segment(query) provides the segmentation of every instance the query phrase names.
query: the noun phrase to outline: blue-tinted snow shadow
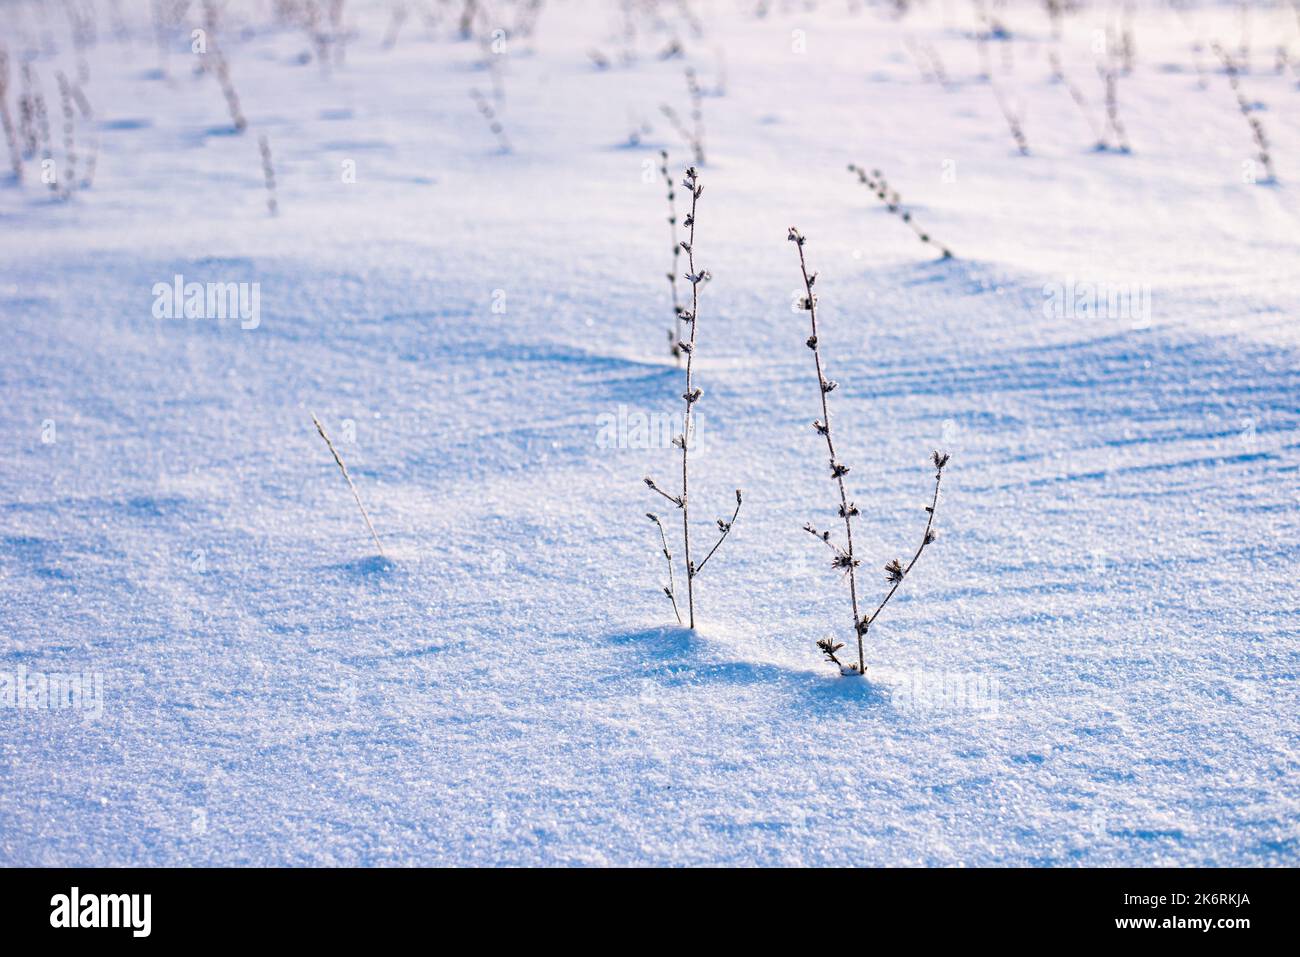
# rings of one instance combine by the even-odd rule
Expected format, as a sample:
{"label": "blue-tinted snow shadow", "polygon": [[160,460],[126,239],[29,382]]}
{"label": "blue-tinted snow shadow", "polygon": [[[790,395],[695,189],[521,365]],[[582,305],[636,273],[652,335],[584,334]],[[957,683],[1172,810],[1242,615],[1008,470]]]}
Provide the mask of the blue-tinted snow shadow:
{"label": "blue-tinted snow shadow", "polygon": [[99,124],[99,129],[103,132],[113,132],[138,130],[150,128],[153,124],[152,119],[141,117],[124,117],[124,118],[105,120]]}
{"label": "blue-tinted snow shadow", "polygon": [[621,660],[639,659],[640,668],[635,675],[643,681],[648,680],[667,688],[708,684],[740,686],[769,686],[774,691],[811,705],[888,706],[890,698],[887,686],[875,682],[871,677],[841,676],[829,665],[824,673],[807,668],[789,666],[778,662],[737,659],[727,655],[727,645],[685,627],[672,625],[617,632],[606,635],[605,640],[622,650]]}
{"label": "blue-tinted snow shadow", "polygon": [[948,258],[932,256],[907,266],[868,270],[868,274],[878,274],[882,277],[892,276],[894,282],[906,287],[935,285],[951,287],[958,296],[975,296],[998,292],[1002,290],[1031,290],[1036,296],[1041,288],[1041,282],[1033,282],[1030,278],[1013,274],[993,263],[977,259],[963,258],[959,254]]}
{"label": "blue-tinted snow shadow", "polygon": [[400,572],[400,566],[394,561],[379,554],[349,561],[323,566],[321,570],[360,580],[373,580],[392,577]]}

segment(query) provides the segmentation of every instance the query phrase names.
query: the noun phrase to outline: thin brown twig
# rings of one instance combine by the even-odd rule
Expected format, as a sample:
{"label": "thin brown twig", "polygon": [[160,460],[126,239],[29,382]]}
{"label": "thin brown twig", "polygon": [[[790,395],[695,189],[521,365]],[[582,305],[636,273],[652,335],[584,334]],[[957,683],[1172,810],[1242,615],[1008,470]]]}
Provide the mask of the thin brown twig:
{"label": "thin brown twig", "polygon": [[319,420],[313,412],[311,417],[319,433],[331,452],[349,487],[379,552],[381,558],[386,557],[379,539],[369,516],[360,498],[359,494],[341,457]]}

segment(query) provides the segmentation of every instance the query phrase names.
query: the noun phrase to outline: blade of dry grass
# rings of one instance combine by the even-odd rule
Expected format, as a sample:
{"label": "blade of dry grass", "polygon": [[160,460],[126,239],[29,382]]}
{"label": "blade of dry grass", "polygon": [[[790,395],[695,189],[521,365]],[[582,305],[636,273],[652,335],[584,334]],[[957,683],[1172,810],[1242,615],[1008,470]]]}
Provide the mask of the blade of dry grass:
{"label": "blade of dry grass", "polygon": [[355,500],[379,552],[380,557],[386,557],[379,539],[369,516],[360,498],[354,483],[339,453],[318,419],[313,412],[311,417],[320,435],[327,445],[350,488]]}

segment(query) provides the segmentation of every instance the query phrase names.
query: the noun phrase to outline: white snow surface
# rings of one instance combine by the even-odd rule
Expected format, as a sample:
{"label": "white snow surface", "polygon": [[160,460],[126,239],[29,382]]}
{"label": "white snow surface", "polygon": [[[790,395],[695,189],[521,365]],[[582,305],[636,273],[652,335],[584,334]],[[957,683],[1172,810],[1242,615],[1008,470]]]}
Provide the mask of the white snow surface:
{"label": "white snow surface", "polygon": [[[89,721],[68,710],[0,708],[0,863],[23,865],[1295,865],[1300,859],[1300,480],[1300,76],[1274,50],[1300,61],[1296,14],[1288,5],[1138,5],[1131,21],[1136,61],[1117,87],[1132,154],[1095,150],[1088,124],[1048,65],[1052,49],[1100,122],[1106,116],[1094,42],[1125,23],[1121,5],[1092,4],[1066,17],[1058,40],[1040,3],[992,7],[1011,37],[987,42],[992,82],[1021,117],[1031,154],[1019,155],[980,64],[973,5],[820,3],[690,2],[700,34],[675,2],[625,23],[622,4],[550,0],[530,38],[510,31],[494,54],[490,30],[516,24],[521,5],[494,0],[475,27],[489,45],[456,37],[457,4],[417,3],[389,49],[390,4],[348,1],[344,63],[322,71],[304,30],[274,21],[271,3],[230,0],[218,33],[249,127],[234,135],[219,86],[189,51],[198,5],[169,30],[163,72],[146,3],[99,4],[99,41],[83,51],[94,124],[77,121],[77,153],[99,138],[94,186],[54,199],[29,160],[24,183],[0,181],[0,672],[102,673],[103,716]],[[676,449],[603,447],[601,417],[680,412],[683,375],[667,352],[669,245],[659,148],[679,181],[690,152],[658,110],[668,102],[690,123],[687,63],[706,92],[696,259],[713,274],[701,293],[697,366],[701,436],[690,474],[695,538],[708,544],[743,487],[746,501],[732,533],[698,579],[698,630],[675,626],[650,510],[678,519],[641,479],[676,485]],[[883,563],[917,547],[938,447],[951,452],[932,544],[869,635],[866,678],[844,678],[819,658],[817,638],[852,642],[846,582],[802,524],[837,530],[805,313],[791,309],[800,281],[791,224],[808,234],[837,440],[861,514],[855,537],[865,602],[884,595]],[[79,73],[62,5],[3,4],[15,112],[18,61],[29,54],[48,102],[55,164],[65,155],[56,72]],[[261,323],[153,318],[154,283],[258,282]],[[1149,288],[1151,316],[1045,314],[1048,289]],[[1241,91],[1266,129],[1278,182],[1248,182],[1251,135],[1210,43],[1242,59]],[[851,161],[882,170],[920,222],[957,254],[942,262],[845,170]],[[309,418],[313,410],[331,432],[388,552],[379,559],[344,482]],[[257,135],[272,150],[280,213],[267,214]],[[513,148],[501,152],[469,89],[492,102]],[[911,49],[940,56],[948,83],[924,78]]]}

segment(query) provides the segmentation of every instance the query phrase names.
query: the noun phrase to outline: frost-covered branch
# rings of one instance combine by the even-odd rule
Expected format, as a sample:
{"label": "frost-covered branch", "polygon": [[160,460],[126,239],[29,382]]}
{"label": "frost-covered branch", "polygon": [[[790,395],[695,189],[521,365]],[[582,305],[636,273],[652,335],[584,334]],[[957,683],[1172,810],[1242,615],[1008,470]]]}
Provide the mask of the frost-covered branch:
{"label": "frost-covered branch", "polygon": [[655,524],[659,531],[661,537],[662,551],[667,563],[669,579],[669,584],[664,590],[672,603],[674,612],[679,625],[682,623],[681,614],[676,600],[674,564],[663,527],[657,515],[653,513],[646,513],[647,517]]}
{"label": "frost-covered branch", "polygon": [[[679,242],[680,249],[686,254],[688,271],[683,278],[690,284],[691,296],[690,308],[682,307],[678,310],[679,321],[690,328],[689,338],[677,340],[677,349],[686,357],[683,424],[682,432],[673,439],[673,444],[681,450],[681,492],[674,495],[664,490],[650,477],[644,479],[646,486],[678,507],[682,514],[683,558],[685,565],[687,589],[687,615],[689,627],[695,628],[694,579],[728,535],[740,509],[742,490],[736,489],[736,508],[730,521],[718,520],[720,536],[698,567],[693,561],[691,544],[689,478],[689,453],[694,441],[694,410],[704,391],[695,384],[694,373],[699,312],[700,288],[709,278],[708,271],[696,265],[695,253],[698,201],[703,191],[695,166],[686,170],[682,185],[691,195],[690,211],[683,223],[687,238]],[[674,585],[669,594],[677,610]]]}
{"label": "frost-covered branch", "polygon": [[378,550],[380,556],[385,558],[383,550],[370,518],[360,498],[354,483],[340,455],[315,414],[311,413],[313,422],[322,438],[328,446],[350,489]]}
{"label": "frost-covered branch", "polygon": [[[830,474],[837,485],[840,502],[839,514],[844,520],[847,547],[841,552],[837,547],[834,566],[845,568],[849,582],[852,614],[858,641],[858,673],[865,674],[865,664],[862,633],[857,628],[859,617],[856,577],[856,569],[859,563],[854,557],[852,520],[860,511],[849,498],[844,479],[850,468],[839,461],[834,444],[827,396],[838,385],[826,377],[821,356],[816,310],[816,298],[813,289],[817,276],[808,272],[804,250],[806,239],[793,225],[789,230],[788,239],[796,243],[805,291],[805,295],[800,302],[801,308],[810,314],[811,335],[805,342],[814,355],[821,404],[822,418],[813,423],[815,431],[824,438],[828,449]],[[829,545],[829,532],[819,536]],[[810,525],[805,527],[816,535],[815,530]]]}
{"label": "frost-covered branch", "polygon": [[703,91],[699,84],[694,70],[688,67],[685,72],[687,86],[691,104],[692,127],[688,129],[674,109],[665,103],[660,110],[679,135],[691,149],[695,164],[702,167],[705,163],[703,115],[702,110]]}
{"label": "frost-covered branch", "polygon": [[[814,430],[825,439],[829,456],[830,474],[837,484],[840,503],[838,513],[845,523],[845,547],[833,542],[829,531],[820,530],[810,523],[803,527],[832,551],[832,568],[843,570],[848,579],[858,657],[856,666],[849,665],[848,670],[858,674],[865,674],[864,642],[869,629],[915,564],[926,547],[935,540],[933,524],[943,470],[950,457],[936,450],[931,458],[936,470],[934,491],[931,504],[927,508],[928,518],[920,545],[906,566],[894,559],[886,567],[887,577],[892,587],[871,615],[860,615],[855,570],[861,565],[854,552],[853,519],[859,515],[859,510],[849,498],[844,478],[850,469],[839,460],[834,444],[827,396],[837,385],[826,377],[821,357],[816,308],[817,300],[813,288],[818,274],[808,272],[804,250],[806,238],[792,226],[787,237],[797,245],[806,295],[799,302],[800,308],[809,313],[812,335],[805,341],[814,356],[821,401],[822,418],[813,422]],[[817,641],[818,647],[829,661],[846,670],[836,654],[844,645],[830,637]]]}
{"label": "frost-covered branch", "polygon": [[708,561],[717,550],[729,533],[738,515],[742,502],[742,490],[736,489],[736,506],[732,516],[729,520],[717,519],[717,525],[721,535],[695,570],[696,576],[702,571]]}
{"label": "frost-covered branch", "polygon": [[1234,59],[1217,43],[1213,43],[1212,49],[1222,62],[1231,87],[1235,95],[1240,112],[1249,125],[1257,150],[1257,155],[1266,172],[1266,182],[1275,182],[1276,178],[1267,137],[1261,121],[1254,114],[1254,109],[1241,90],[1239,77],[1240,71]]}
{"label": "frost-covered branch", "polygon": [[671,251],[672,257],[667,275],[670,286],[675,329],[667,331],[672,355],[680,361],[682,353],[678,345],[682,336],[681,317],[681,306],[679,297],[677,279],[679,258],[682,250],[678,240],[677,217],[675,201],[676,194],[673,180],[668,165],[669,153],[665,150],[660,150],[661,164],[659,170],[665,181],[667,192],[668,215],[667,220],[670,227]]}
{"label": "frost-covered branch", "polygon": [[17,133],[8,104],[8,91],[10,75],[10,62],[7,50],[0,49],[0,121],[10,153],[11,163],[15,181],[21,183],[23,176],[23,167],[21,149]]}
{"label": "frost-covered branch", "polygon": [[953,258],[953,254],[947,246],[934,239],[929,233],[917,224],[911,212],[904,208],[899,193],[890,187],[880,170],[874,169],[869,172],[856,164],[848,164],[848,170],[857,175],[859,182],[868,188],[885,206],[888,212],[898,217],[907,224],[923,243],[937,247],[943,259]]}

